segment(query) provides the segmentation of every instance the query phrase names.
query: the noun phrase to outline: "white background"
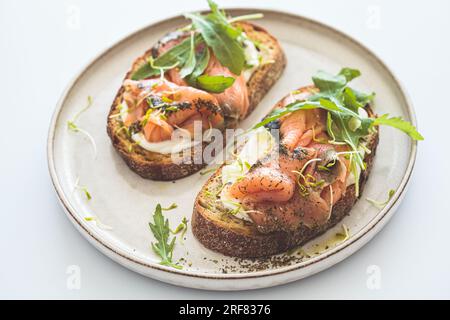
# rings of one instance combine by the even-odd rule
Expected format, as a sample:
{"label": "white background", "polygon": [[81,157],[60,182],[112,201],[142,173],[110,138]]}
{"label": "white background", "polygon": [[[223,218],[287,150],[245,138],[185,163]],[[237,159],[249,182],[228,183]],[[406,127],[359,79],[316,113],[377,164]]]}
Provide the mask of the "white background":
{"label": "white background", "polygon": [[[143,1],[77,1],[14,1],[0,0],[0,109],[3,116],[0,138],[0,298],[155,298],[162,299],[185,298],[259,299],[362,298],[450,298],[450,196],[449,192],[450,124],[450,2],[445,0],[411,1],[348,0],[334,1],[303,0],[291,1],[220,1],[221,5],[232,7],[257,7],[279,9],[313,18],[335,27],[358,39],[385,60],[406,87],[415,106],[420,130],[427,140],[420,143],[415,171],[406,197],[390,223],[364,248],[340,264],[307,279],[286,285],[262,290],[230,293],[210,292],[181,288],[148,279],[125,269],[102,255],[75,230],[60,207],[49,178],[46,160],[46,142],[48,126],[54,106],[67,83],[88,61],[103,50],[131,32],[155,21],[184,12],[206,8],[206,1],[147,0]],[[78,265],[81,271],[81,288],[73,291],[67,288],[67,267]],[[381,287],[375,290],[367,285],[369,267],[373,265],[380,267]],[[79,12],[79,26],[75,19]]]}

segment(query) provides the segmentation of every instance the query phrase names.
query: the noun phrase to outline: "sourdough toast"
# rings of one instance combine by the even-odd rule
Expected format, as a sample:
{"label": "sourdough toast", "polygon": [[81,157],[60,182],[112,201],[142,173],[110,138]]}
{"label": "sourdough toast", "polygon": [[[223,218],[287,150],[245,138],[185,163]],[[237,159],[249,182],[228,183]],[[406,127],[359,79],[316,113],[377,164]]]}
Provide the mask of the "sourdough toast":
{"label": "sourdough toast", "polygon": [[[239,218],[229,213],[217,198],[222,187],[221,172],[223,166],[211,176],[197,196],[194,206],[192,218],[192,229],[195,236],[205,247],[223,254],[243,258],[252,258],[268,256],[284,252],[301,245],[322,234],[340,222],[351,210],[358,198],[356,193],[354,184],[347,187],[345,195],[334,204],[329,220],[323,225],[311,227],[304,225],[293,231],[278,231],[267,233],[260,232],[255,224],[251,221]],[[366,170],[361,172],[359,183],[360,194],[369,176],[378,143],[378,130],[366,138],[368,152],[365,156]],[[368,104],[365,108],[371,118],[376,116]],[[314,87],[304,87],[299,90],[309,90]],[[275,107],[280,106],[281,101]]]}
{"label": "sourdough toast", "polygon": [[[203,156],[199,153],[209,144],[203,141],[203,148],[191,148],[190,152],[183,152],[184,155],[189,154],[187,161],[173,162],[171,154],[163,154],[149,151],[134,143],[128,135],[121,128],[123,124],[119,118],[110,116],[119,113],[119,106],[123,100],[124,88],[123,85],[119,90],[112,105],[108,116],[107,131],[114,147],[130,168],[140,176],[147,179],[168,181],[178,179],[194,173],[202,169],[207,163],[196,164],[188,160]],[[286,58],[277,40],[263,28],[248,22],[240,22],[233,24],[243,30],[250,39],[262,45],[267,52],[270,63],[263,64],[256,69],[247,82],[247,86],[249,98],[249,106],[247,115],[255,108],[267,92],[271,88],[281,75],[286,65]],[[130,79],[133,73],[147,62],[148,57],[154,56],[160,43],[158,43],[135,61],[132,66],[131,70],[127,73],[125,79]],[[226,117],[224,126],[222,131],[228,128],[235,128],[239,120],[234,117]]]}

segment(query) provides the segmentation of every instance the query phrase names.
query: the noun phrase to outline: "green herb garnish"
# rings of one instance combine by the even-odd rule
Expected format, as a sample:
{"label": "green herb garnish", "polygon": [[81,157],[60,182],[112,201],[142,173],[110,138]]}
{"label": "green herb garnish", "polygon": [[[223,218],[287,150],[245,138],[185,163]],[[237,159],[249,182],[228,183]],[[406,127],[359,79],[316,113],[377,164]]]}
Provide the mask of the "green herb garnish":
{"label": "green herb garnish", "polygon": [[173,251],[175,244],[176,237],[173,237],[169,242],[170,230],[169,223],[168,219],[164,219],[164,217],[162,214],[162,209],[160,203],[156,207],[153,217],[153,223],[149,222],[149,226],[157,242],[151,244],[153,250],[161,259],[160,264],[172,267],[178,269],[182,269],[182,266],[177,264],[172,261]]}
{"label": "green herb garnish", "polygon": [[88,96],[87,100],[88,102],[86,106],[78,112],[75,115],[72,119],[72,120],[67,121],[67,124],[68,130],[72,131],[72,132],[84,134],[89,140],[93,148],[94,154],[94,158],[96,158],[97,153],[97,149],[95,141],[93,137],[85,130],[81,128],[75,123],[78,119],[81,114],[91,107],[93,100],[91,96]]}
{"label": "green herb garnish", "polygon": [[348,239],[349,237],[349,232],[348,227],[344,224],[342,224],[342,232],[339,232],[335,234],[337,240],[341,242],[342,242]]}
{"label": "green herb garnish", "polygon": [[131,137],[131,133],[130,128],[124,125],[122,125],[122,126],[115,130],[115,134],[119,134],[120,132],[124,131],[127,136],[128,137],[130,138]]}
{"label": "green herb garnish", "polygon": [[79,185],[79,178],[77,178],[75,183],[74,190],[78,190],[82,191],[85,195],[88,201],[92,199],[92,197],[90,193],[87,188],[87,187]]}
{"label": "green herb garnish", "polygon": [[81,114],[82,114],[86,111],[91,107],[93,103],[93,99],[92,96],[88,96],[87,99],[87,105],[75,114],[75,116],[73,117],[71,122],[76,122]]}
{"label": "green herb garnish", "polygon": [[[216,3],[210,0],[208,2],[211,12],[207,14],[188,13],[184,16],[192,21],[190,25],[180,30],[186,32],[191,30],[191,36],[185,39],[155,59],[150,58],[148,62],[142,65],[131,77],[134,81],[156,76],[161,73],[161,78],[165,71],[176,67],[180,68],[180,76],[186,80],[190,85],[214,93],[221,93],[234,83],[234,77],[214,76],[201,76],[208,65],[211,50],[222,66],[227,67],[234,75],[240,75],[242,71],[246,66],[246,59],[242,42],[242,30],[233,26],[232,23],[247,19],[257,19],[262,17],[262,14],[252,14],[228,19],[224,11],[219,9]],[[204,45],[204,49],[199,49]]]}
{"label": "green herb garnish", "polygon": [[98,217],[92,216],[87,216],[89,217],[84,217],[84,220],[88,222],[95,222],[95,223],[100,229],[107,230],[112,230],[113,228],[109,226],[102,223]]}
{"label": "green herb garnish", "polygon": [[386,205],[392,198],[395,193],[395,191],[394,189],[390,189],[388,193],[388,199],[383,202],[375,200],[370,198],[367,198],[365,199],[373,205],[380,209],[384,208]]}
{"label": "green herb garnish", "polygon": [[217,76],[202,75],[197,78],[197,86],[201,89],[203,89],[210,92],[216,93],[220,93],[224,91],[228,88],[232,86],[236,78],[219,75]]}
{"label": "green herb garnish", "polygon": [[175,230],[171,231],[173,234],[177,234],[186,229],[187,227],[187,223],[188,221],[186,217],[183,217],[182,221],[177,227]]}
{"label": "green herb garnish", "polygon": [[[171,69],[177,66],[183,66],[187,60],[190,54],[191,50],[191,39],[187,38],[169,50],[165,52],[160,56],[153,60],[151,60],[147,63],[143,64],[136,72],[134,72],[131,78],[133,80],[139,80],[159,75],[161,73],[161,69],[166,70]],[[201,44],[202,40],[200,35],[196,35],[194,38],[194,45]]]}
{"label": "green herb garnish", "polygon": [[337,144],[344,144],[349,146],[352,152],[349,156],[351,170],[355,176],[356,195],[359,196],[359,187],[358,185],[360,170],[365,170],[364,156],[363,152],[367,149],[360,142],[380,125],[387,125],[398,129],[409,135],[413,140],[422,140],[424,139],[412,124],[399,117],[389,118],[387,114],[383,115],[378,118],[372,118],[363,116],[360,110],[373,99],[375,93],[367,94],[356,91],[348,86],[348,82],[361,75],[359,70],[348,68],[344,68],[336,75],[332,75],[322,71],[317,72],[312,78],[315,86],[320,90],[304,101],[296,101],[282,108],[276,109],[262,121],[253,127],[255,129],[276,120],[285,115],[298,110],[321,108],[327,111],[327,132],[331,139],[328,143]]}
{"label": "green herb garnish", "polygon": [[409,136],[415,140],[424,140],[423,136],[420,134],[412,124],[406,121],[404,121],[401,117],[397,117],[387,118],[390,116],[387,114],[385,114],[373,120],[372,126],[385,125],[387,125],[400,130],[404,132],[409,135]]}
{"label": "green herb garnish", "polygon": [[92,198],[89,192],[86,187],[83,187],[82,189],[86,196],[88,200],[91,200]]}
{"label": "green herb garnish", "polygon": [[222,15],[215,12],[213,12],[205,16],[198,14],[185,14],[185,17],[191,19],[194,29],[200,33],[206,43],[213,51],[215,55],[222,65],[227,68],[236,75],[239,75],[243,69],[245,64],[245,56],[243,48],[237,39],[241,34],[243,32],[230,25]]}
{"label": "green herb garnish", "polygon": [[183,79],[184,78],[189,75],[194,71],[196,64],[196,56],[195,49],[196,49],[195,45],[194,36],[194,32],[191,33],[190,42],[190,47],[189,54],[185,62],[183,67],[180,70],[180,75]]}
{"label": "green herb garnish", "polygon": [[141,121],[141,127],[145,127],[148,122],[153,111],[153,109],[152,108],[148,108],[144,116]]}
{"label": "green herb garnish", "polygon": [[206,47],[197,55],[196,60],[196,64],[194,69],[191,74],[190,74],[185,78],[188,83],[192,86],[197,87],[197,78],[201,75],[203,74],[207,67],[210,59],[210,52],[208,47]]}
{"label": "green herb garnish", "polygon": [[187,231],[187,225],[188,221],[186,217],[183,217],[182,221],[181,222],[177,227],[175,230],[171,231],[173,234],[177,234],[181,232],[180,237],[180,243],[183,243],[183,239],[185,234]]}
{"label": "green herb garnish", "polygon": [[178,207],[179,206],[175,203],[172,203],[169,207],[165,208],[161,208],[161,210],[166,211],[172,210]]}

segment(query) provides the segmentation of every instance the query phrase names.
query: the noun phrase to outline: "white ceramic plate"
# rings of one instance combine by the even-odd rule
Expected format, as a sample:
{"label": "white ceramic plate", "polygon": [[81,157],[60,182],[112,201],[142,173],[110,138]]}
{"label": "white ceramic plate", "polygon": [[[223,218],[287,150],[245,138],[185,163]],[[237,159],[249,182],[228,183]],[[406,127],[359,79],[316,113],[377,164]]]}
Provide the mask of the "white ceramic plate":
{"label": "white ceramic plate", "polygon": [[[350,238],[308,258],[279,256],[263,262],[237,261],[206,249],[196,240],[189,228],[184,243],[178,242],[174,253],[176,259],[183,257],[186,261],[181,271],[159,265],[159,258],[151,251],[150,244],[154,239],[148,227],[155,205],[159,203],[166,206],[174,202],[179,205],[178,209],[165,213],[174,228],[184,216],[190,218],[195,196],[207,178],[198,173],[174,183],[144,180],[129,170],[113,148],[106,133],[106,118],[111,104],[124,76],[134,59],[150,47],[167,32],[187,23],[181,16],[151,25],[127,37],[104,52],[90,63],[71,83],[59,102],[50,126],[48,141],[48,157],[50,173],[57,193],[70,219],[81,233],[99,250],[125,267],[155,279],[183,286],[219,290],[235,290],[268,287],[304,278],[331,266],[352,254],[366,243],[387,223],[403,196],[415,162],[416,144],[400,131],[383,127],[373,171],[360,200],[343,222],[350,229]],[[376,112],[401,116],[415,124],[414,114],[409,101],[398,82],[386,66],[371,52],[353,39],[323,24],[302,17],[279,12],[251,9],[228,11],[234,16],[252,12],[264,12],[265,18],[257,22],[278,38],[287,55],[288,64],[284,74],[250,117],[241,123],[241,127],[248,128],[264,116],[278,99],[297,87],[311,83],[310,77],[318,69],[336,72],[344,65],[362,70],[362,77],[353,84],[357,89],[377,92],[375,107]],[[93,106],[79,118],[78,125],[92,134],[98,147],[98,157],[94,159],[90,143],[81,135],[67,130],[67,121],[84,106],[88,95],[94,98]],[[378,199],[385,199],[390,188],[397,191],[384,210],[377,209],[364,200],[368,196]],[[310,253],[341,229],[339,225],[326,234],[306,245],[304,249]],[[78,176],[80,185],[87,186],[93,197],[89,202],[82,192],[72,190]],[[89,216],[95,216],[112,230],[106,230],[94,222],[84,220]]]}

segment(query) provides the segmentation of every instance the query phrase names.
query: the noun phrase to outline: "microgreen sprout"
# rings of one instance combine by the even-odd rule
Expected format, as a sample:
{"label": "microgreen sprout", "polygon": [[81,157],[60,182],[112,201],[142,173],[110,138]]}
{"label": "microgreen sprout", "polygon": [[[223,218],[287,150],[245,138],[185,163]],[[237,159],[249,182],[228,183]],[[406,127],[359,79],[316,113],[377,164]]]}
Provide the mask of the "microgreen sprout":
{"label": "microgreen sprout", "polygon": [[158,69],[160,72],[160,83],[163,82],[164,82],[164,76],[165,70],[169,70],[174,68],[179,65],[179,61],[178,61],[172,65],[168,66],[156,66],[154,63],[154,59],[151,55],[149,58],[148,56],[147,63],[154,69]]}
{"label": "microgreen sprout", "polygon": [[97,147],[94,138],[85,130],[81,128],[75,123],[78,119],[81,114],[91,107],[93,101],[91,96],[88,96],[87,100],[88,102],[87,106],[82,109],[78,112],[75,115],[72,119],[72,120],[67,121],[67,125],[68,129],[69,130],[76,133],[80,133],[86,136],[89,140],[93,148],[94,154],[94,158],[96,158],[97,154]]}
{"label": "microgreen sprout", "polygon": [[333,201],[334,203],[333,195],[333,191],[332,184],[329,185],[330,189],[330,206],[328,218],[327,221],[331,216],[333,208]]}
{"label": "microgreen sprout", "polygon": [[349,237],[349,231],[348,227],[344,224],[342,224],[342,232],[340,232],[336,233],[336,237],[342,242],[348,239]]}
{"label": "microgreen sprout", "polygon": [[91,200],[92,198],[91,194],[90,193],[87,188],[87,187],[79,185],[79,180],[78,176],[75,182],[74,189],[74,191],[79,190],[83,192],[86,197],[87,200]]}
{"label": "microgreen sprout", "polygon": [[85,219],[83,220],[90,222],[95,222],[98,228],[105,230],[112,230],[113,228],[109,226],[102,223],[98,217],[94,216],[88,216],[83,218]]}
{"label": "microgreen sprout", "polygon": [[[263,18],[265,16],[261,13],[257,13],[253,14],[250,14],[234,17],[227,20],[228,23],[230,24],[241,21],[248,20],[254,20]],[[179,31],[184,32],[192,30],[192,24],[190,24],[186,26],[179,29]]]}
{"label": "microgreen sprout", "polygon": [[175,230],[171,230],[172,234],[177,234],[181,232],[182,231],[187,228],[187,223],[188,221],[186,217],[183,217],[182,221],[181,222],[176,228]]}
{"label": "microgreen sprout", "polygon": [[166,211],[172,210],[177,208],[179,206],[175,203],[172,203],[169,207],[163,208],[161,208],[161,210]]}
{"label": "microgreen sprout", "polygon": [[180,237],[180,243],[183,243],[183,239],[185,234],[187,230],[187,226],[188,220],[186,217],[183,217],[181,223],[177,226],[175,230],[171,230],[172,235],[173,234],[177,234],[181,232]]}
{"label": "microgreen sprout", "polygon": [[395,191],[394,189],[390,189],[388,193],[388,198],[384,201],[379,201],[369,198],[367,198],[365,199],[373,205],[380,209],[384,208],[387,204],[392,198],[395,193]]}

